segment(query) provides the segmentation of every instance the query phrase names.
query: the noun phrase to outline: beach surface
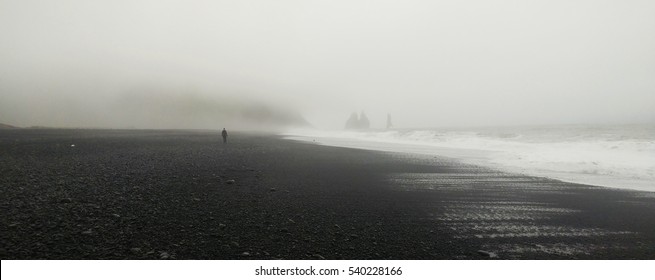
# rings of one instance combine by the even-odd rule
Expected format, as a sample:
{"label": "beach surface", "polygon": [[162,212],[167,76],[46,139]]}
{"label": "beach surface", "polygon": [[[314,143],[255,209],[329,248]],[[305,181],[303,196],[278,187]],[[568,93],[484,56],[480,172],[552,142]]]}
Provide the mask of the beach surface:
{"label": "beach surface", "polygon": [[655,193],[605,188],[501,172],[489,168],[466,164],[448,158],[331,147],[283,139],[273,135],[233,132],[224,145],[218,131],[14,129],[0,131],[0,259],[601,259],[655,259]]}

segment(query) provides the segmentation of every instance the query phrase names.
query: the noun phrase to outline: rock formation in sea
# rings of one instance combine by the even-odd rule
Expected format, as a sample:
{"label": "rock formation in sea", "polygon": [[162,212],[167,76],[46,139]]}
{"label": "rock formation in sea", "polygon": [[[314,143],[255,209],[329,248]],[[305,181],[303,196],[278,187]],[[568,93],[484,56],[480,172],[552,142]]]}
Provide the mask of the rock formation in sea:
{"label": "rock formation in sea", "polygon": [[345,128],[348,129],[366,129],[370,128],[370,122],[365,113],[361,112],[359,116],[354,111],[346,122]]}
{"label": "rock formation in sea", "polygon": [[389,113],[387,116],[387,123],[386,128],[389,129],[393,128],[393,125],[391,120],[391,116]]}
{"label": "rock formation in sea", "polygon": [[347,129],[357,129],[359,126],[359,119],[357,113],[353,112],[350,116],[346,122],[345,127]]}

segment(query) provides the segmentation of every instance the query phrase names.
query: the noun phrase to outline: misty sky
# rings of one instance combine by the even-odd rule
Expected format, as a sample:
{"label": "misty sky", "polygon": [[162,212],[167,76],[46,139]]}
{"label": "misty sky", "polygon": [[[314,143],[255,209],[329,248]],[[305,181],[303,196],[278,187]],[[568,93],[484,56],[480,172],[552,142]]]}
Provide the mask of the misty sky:
{"label": "misty sky", "polygon": [[[43,1],[21,0],[0,0],[0,123],[24,125],[129,127],[138,118],[138,127],[213,127],[212,110],[226,110],[253,101],[301,112],[310,123],[323,128],[341,128],[352,111],[365,111],[374,127],[382,127],[389,112],[398,127],[420,127],[476,125],[655,122],[655,1],[649,0],[519,0],[513,1],[475,0],[429,1],[400,0],[192,1],[140,0],[114,1],[72,0]],[[176,122],[179,111],[185,111],[185,121]],[[175,100],[185,100],[183,109],[177,109]],[[146,119],[139,119],[140,112],[151,112]]]}

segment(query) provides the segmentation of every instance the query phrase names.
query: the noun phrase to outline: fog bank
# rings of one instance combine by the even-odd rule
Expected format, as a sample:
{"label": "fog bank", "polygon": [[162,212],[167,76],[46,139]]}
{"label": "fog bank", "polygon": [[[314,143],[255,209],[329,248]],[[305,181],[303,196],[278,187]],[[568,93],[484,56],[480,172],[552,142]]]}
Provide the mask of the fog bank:
{"label": "fog bank", "polygon": [[418,1],[366,0],[308,1],[294,0],[272,1],[176,1],[172,0],[96,1],[69,0],[65,1],[2,0],[0,8],[0,123],[24,126],[175,128],[211,128],[224,125],[245,126],[271,117],[270,123],[298,122],[299,114],[318,128],[342,128],[350,113],[365,111],[375,129],[383,127],[390,112],[397,127],[420,127],[595,123],[655,123],[655,15],[655,2],[646,0],[550,1]]}

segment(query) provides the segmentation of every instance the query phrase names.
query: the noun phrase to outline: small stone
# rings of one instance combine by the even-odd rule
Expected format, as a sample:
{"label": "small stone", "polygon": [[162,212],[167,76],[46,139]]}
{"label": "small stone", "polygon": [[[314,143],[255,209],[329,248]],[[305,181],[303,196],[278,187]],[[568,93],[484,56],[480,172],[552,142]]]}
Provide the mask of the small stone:
{"label": "small stone", "polygon": [[222,229],[226,227],[226,225],[222,223],[219,223],[218,227],[219,225],[219,229],[220,227]]}
{"label": "small stone", "polygon": [[350,234],[350,237],[354,239],[354,238],[358,238],[359,236],[356,234]]}
{"label": "small stone", "polygon": [[477,253],[482,256],[492,258],[496,258],[497,256],[498,255],[492,252],[482,250],[478,250]]}
{"label": "small stone", "polygon": [[94,232],[90,229],[87,230],[80,233],[84,235],[89,235],[93,233]]}
{"label": "small stone", "polygon": [[58,202],[63,203],[72,203],[72,199],[70,198],[63,198]]}
{"label": "small stone", "polygon": [[244,252],[240,255],[245,256],[250,256],[250,253],[248,252]]}
{"label": "small stone", "polygon": [[122,217],[118,214],[115,213],[111,215],[115,218],[119,218]]}
{"label": "small stone", "polygon": [[269,190],[270,192],[274,192],[278,190],[275,188],[270,188]]}
{"label": "small stone", "polygon": [[324,260],[326,259],[321,255],[319,254],[313,254],[312,256],[319,259]]}
{"label": "small stone", "polygon": [[170,258],[170,254],[166,252],[161,252],[160,255],[160,259],[166,259]]}
{"label": "small stone", "polygon": [[227,179],[226,184],[234,184],[235,182],[235,180],[231,179],[229,180],[228,181]]}
{"label": "small stone", "polygon": [[133,248],[131,248],[130,251],[135,254],[137,254],[141,253],[142,249],[141,251],[141,248],[135,247]]}

